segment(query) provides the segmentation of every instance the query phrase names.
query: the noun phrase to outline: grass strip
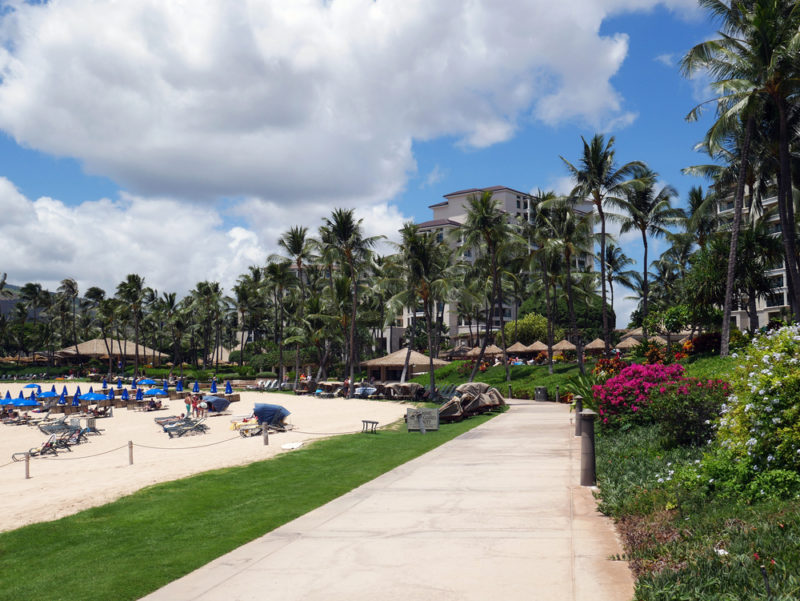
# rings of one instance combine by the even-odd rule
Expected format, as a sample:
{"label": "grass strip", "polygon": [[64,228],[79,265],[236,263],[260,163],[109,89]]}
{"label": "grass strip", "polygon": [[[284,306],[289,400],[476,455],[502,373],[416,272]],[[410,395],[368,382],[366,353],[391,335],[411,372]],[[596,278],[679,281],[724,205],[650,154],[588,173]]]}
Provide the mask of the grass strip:
{"label": "grass strip", "polygon": [[354,434],[325,439],[271,459],[241,467],[221,469],[145,488],[118,501],[51,522],[34,524],[0,534],[0,600],[73,600],[80,601],[137,599],[194,570],[220,556],[312,510],[487,421],[492,415],[483,415],[456,424],[442,424],[441,429],[423,435],[406,432],[403,424],[371,434]]}

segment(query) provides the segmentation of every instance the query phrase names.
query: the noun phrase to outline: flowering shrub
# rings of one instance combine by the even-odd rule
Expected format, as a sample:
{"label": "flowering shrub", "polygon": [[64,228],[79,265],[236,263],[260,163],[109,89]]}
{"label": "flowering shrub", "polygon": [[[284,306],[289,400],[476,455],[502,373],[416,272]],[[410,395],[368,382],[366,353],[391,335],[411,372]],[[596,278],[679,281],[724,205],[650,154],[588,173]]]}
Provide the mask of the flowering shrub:
{"label": "flowering shrub", "polygon": [[656,386],[678,381],[682,378],[684,369],[680,364],[664,365],[659,364],[649,365],[633,364],[621,370],[619,374],[611,378],[605,384],[593,386],[593,394],[598,410],[601,423],[607,426],[616,427],[628,422],[644,423],[651,419],[647,412],[640,412],[650,404],[650,389]]}
{"label": "flowering shrub", "polygon": [[644,353],[644,357],[648,365],[649,364],[659,364],[664,362],[666,356],[666,352],[665,348],[658,344],[651,343],[647,349]]}
{"label": "flowering shrub", "polygon": [[592,372],[592,374],[600,383],[604,383],[610,378],[618,374],[621,370],[629,365],[629,364],[617,356],[610,358],[602,358],[598,359]]}
{"label": "flowering shrub", "polygon": [[540,365],[546,363],[548,358],[547,352],[543,351],[540,351],[535,358],[535,362]]}
{"label": "flowering shrub", "polygon": [[800,325],[782,327],[766,335],[755,337],[742,361],[735,371],[732,383],[733,393],[723,411],[718,438],[720,445],[730,450],[742,460],[748,458],[755,471],[786,469],[800,472]]}
{"label": "flowering shrub", "polygon": [[703,380],[681,377],[680,379],[650,388],[649,411],[655,421],[660,424],[662,433],[670,446],[703,445],[711,439],[724,402],[728,395],[728,384],[720,380]]}
{"label": "flowering shrub", "polygon": [[690,354],[695,351],[694,350],[694,345],[692,341],[688,339],[684,341],[682,346],[682,350],[686,355]]}

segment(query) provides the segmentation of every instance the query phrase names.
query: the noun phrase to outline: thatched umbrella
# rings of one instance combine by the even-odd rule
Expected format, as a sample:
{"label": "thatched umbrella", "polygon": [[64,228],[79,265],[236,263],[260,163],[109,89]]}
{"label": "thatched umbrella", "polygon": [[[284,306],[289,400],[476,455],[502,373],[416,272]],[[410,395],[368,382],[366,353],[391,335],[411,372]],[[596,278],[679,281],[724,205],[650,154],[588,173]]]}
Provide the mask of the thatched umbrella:
{"label": "thatched umbrella", "polygon": [[648,342],[655,344],[657,344],[663,346],[667,346],[667,341],[664,337],[655,335],[654,336],[649,337]]}
{"label": "thatched umbrella", "polygon": [[644,338],[643,328],[639,327],[640,328],[629,329],[623,336],[623,340],[629,337],[633,337],[640,341]]}
{"label": "thatched umbrella", "polygon": [[597,338],[589,343],[583,349],[588,352],[603,351],[605,348],[605,343],[601,338]]}
{"label": "thatched umbrella", "polygon": [[576,346],[565,339],[553,346],[553,350],[562,352],[567,351],[576,350]]}
{"label": "thatched umbrella", "polygon": [[523,353],[530,352],[527,346],[518,341],[512,345],[507,348],[507,353]]}
{"label": "thatched umbrella", "polygon": [[[408,349],[402,349],[383,357],[362,362],[361,365],[367,367],[371,375],[374,370],[380,370],[380,381],[386,381],[387,369],[397,371],[403,369]],[[430,364],[430,358],[426,355],[412,350],[409,359],[409,370],[411,374],[427,372]],[[433,362],[434,369],[448,364],[448,362],[434,357]]]}
{"label": "thatched umbrella", "polygon": [[528,346],[527,349],[530,352],[547,352],[548,348],[547,345],[539,341],[535,341],[535,342]]}
{"label": "thatched umbrella", "polygon": [[640,341],[633,337],[627,337],[614,347],[621,350],[628,350],[640,345]]}
{"label": "thatched umbrella", "polygon": [[[500,355],[503,353],[502,349],[497,346],[493,344],[487,346],[484,353],[484,357]],[[480,346],[477,346],[467,353],[466,356],[470,358],[477,358],[480,353]]]}

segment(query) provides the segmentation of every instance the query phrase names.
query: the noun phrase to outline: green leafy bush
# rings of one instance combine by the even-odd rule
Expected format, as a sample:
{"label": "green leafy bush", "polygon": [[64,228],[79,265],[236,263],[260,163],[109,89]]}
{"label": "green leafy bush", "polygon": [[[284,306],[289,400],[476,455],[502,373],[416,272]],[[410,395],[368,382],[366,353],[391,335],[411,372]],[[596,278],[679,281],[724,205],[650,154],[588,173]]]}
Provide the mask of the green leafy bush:
{"label": "green leafy bush", "polygon": [[699,380],[695,378],[685,378],[680,380],[667,383],[650,389],[650,405],[644,410],[651,413],[654,421],[660,425],[668,446],[700,445],[710,442],[724,402],[728,395],[728,384],[718,380]]}

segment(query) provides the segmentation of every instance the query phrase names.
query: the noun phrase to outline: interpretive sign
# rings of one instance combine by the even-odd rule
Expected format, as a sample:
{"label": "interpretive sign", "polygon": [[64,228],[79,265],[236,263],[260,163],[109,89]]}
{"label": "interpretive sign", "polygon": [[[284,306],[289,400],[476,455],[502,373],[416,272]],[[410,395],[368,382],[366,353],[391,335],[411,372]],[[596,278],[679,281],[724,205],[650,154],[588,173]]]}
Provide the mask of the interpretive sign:
{"label": "interpretive sign", "polygon": [[408,408],[406,418],[408,431],[419,431],[423,433],[427,430],[439,430],[439,414],[438,409],[432,408]]}

